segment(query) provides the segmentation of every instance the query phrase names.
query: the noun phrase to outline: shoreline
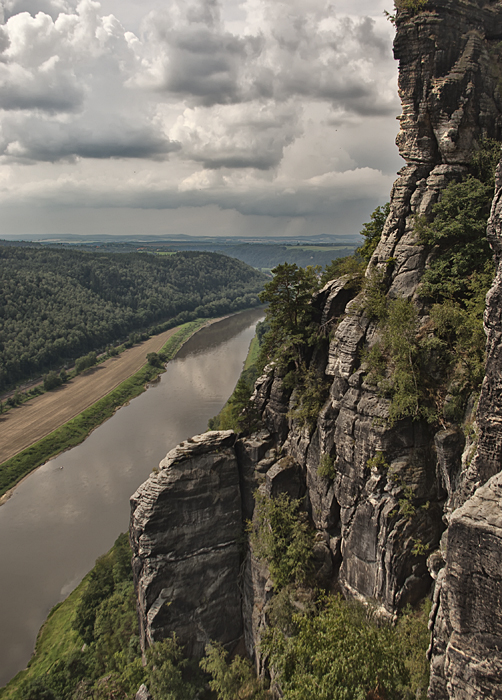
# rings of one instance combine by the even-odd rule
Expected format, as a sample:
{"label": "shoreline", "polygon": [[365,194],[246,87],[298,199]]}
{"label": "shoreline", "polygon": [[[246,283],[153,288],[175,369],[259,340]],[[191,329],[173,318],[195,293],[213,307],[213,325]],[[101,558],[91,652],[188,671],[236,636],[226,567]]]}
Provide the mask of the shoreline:
{"label": "shoreline", "polygon": [[[151,367],[151,376],[142,376],[148,368],[148,362],[144,363],[138,370],[127,376],[111,390],[78,413],[62,423],[57,427],[6,460],[0,466],[0,470],[12,461],[22,457],[23,453],[34,449],[53,435],[68,428],[72,422],[81,420],[86,413],[95,411],[99,403],[107,400],[115,393],[125,389],[124,385],[133,382],[135,378],[142,381],[142,387],[139,391],[135,390],[129,392],[122,401],[115,403],[110,411],[100,420],[92,425],[81,439],[76,442],[71,442],[48,456],[26,472],[0,495],[0,507],[10,499],[17,487],[39,468],[52,459],[82,442],[97,428],[111,418],[118,409],[129,404],[131,400],[145,391],[150,383],[163,373],[167,364],[174,358],[187,341],[202,329],[237,314],[229,314],[220,317],[208,319],[199,319],[174,328],[172,333],[166,340],[159,352],[171,343],[175,346],[170,356],[160,369]],[[176,343],[177,336],[182,335],[184,330],[191,330],[177,345]],[[200,323],[199,327],[189,329],[184,326]]]}

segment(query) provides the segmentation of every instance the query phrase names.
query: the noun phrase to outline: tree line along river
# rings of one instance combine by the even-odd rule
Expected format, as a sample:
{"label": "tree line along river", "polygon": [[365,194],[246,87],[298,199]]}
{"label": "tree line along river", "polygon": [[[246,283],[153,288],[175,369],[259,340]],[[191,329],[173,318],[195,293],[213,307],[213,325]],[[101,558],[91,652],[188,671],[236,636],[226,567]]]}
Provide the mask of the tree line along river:
{"label": "tree line along river", "polygon": [[12,496],[0,509],[0,559],[2,563],[0,581],[0,688],[26,665],[33,650],[38,630],[52,607],[66,597],[92,567],[96,558],[110,548],[119,533],[128,530],[129,498],[171,448],[186,438],[206,430],[208,419],[218,413],[232,392],[240,374],[257,321],[263,317],[263,309],[254,309],[231,317],[202,329],[187,342],[156,383],[93,432],[82,444],[46,463],[19,485]]}

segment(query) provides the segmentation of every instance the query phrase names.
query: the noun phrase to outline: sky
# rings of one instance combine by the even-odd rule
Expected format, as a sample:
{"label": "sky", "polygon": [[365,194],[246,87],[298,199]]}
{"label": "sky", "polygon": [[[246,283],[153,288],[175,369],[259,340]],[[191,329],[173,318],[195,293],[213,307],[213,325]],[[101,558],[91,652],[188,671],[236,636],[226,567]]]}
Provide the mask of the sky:
{"label": "sky", "polygon": [[357,233],[377,205],[386,202],[397,171],[403,164],[394,142],[398,129],[397,65],[392,56],[393,27],[383,12],[393,6],[389,0],[83,0],[0,0],[0,238],[75,234],[255,236],[296,236]]}

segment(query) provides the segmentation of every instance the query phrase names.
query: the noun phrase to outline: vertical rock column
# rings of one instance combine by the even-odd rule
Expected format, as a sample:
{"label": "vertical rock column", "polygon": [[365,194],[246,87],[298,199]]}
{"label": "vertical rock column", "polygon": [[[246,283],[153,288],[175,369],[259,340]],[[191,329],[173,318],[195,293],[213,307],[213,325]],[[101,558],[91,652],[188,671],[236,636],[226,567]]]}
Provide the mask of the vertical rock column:
{"label": "vertical rock column", "polygon": [[482,487],[460,508],[453,513],[448,530],[446,564],[440,575],[441,583],[439,596],[440,604],[433,631],[430,687],[428,696],[432,700],[493,700],[502,698],[502,568],[500,560],[502,545],[502,474],[497,474]]}
{"label": "vertical rock column", "polygon": [[474,700],[502,698],[502,568],[500,557],[502,546],[502,341],[502,165],[498,165],[495,194],[488,229],[488,235],[498,266],[492,287],[488,295],[485,316],[485,330],[487,334],[487,364],[477,411],[478,445],[474,458],[460,478],[460,484],[453,501],[461,506],[451,516],[446,542],[446,565],[439,574],[431,623],[432,631],[430,700]]}
{"label": "vertical rock column", "polygon": [[130,536],[133,549],[133,567],[137,593],[141,642],[143,651],[154,642],[175,633],[191,657],[203,656],[205,646],[211,639],[230,645],[242,636],[241,601],[239,586],[240,552],[239,545],[242,523],[239,477],[234,448],[235,434],[231,431],[215,431],[194,437],[171,451],[160,464],[159,472],[152,475],[131,498],[131,513]]}

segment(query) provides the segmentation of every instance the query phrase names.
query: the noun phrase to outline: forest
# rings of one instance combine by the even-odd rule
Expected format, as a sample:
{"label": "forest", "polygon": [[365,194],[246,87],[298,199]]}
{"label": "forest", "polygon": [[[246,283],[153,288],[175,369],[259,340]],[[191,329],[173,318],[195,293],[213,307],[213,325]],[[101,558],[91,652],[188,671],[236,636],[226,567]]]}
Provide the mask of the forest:
{"label": "forest", "polygon": [[0,246],[0,391],[8,389],[23,381],[74,362],[78,357],[124,340],[132,333],[158,333],[198,317],[213,317],[259,304],[258,293],[263,287],[265,276],[241,262],[216,253],[180,252],[166,257],[139,253],[125,255],[94,253],[42,247]]}

